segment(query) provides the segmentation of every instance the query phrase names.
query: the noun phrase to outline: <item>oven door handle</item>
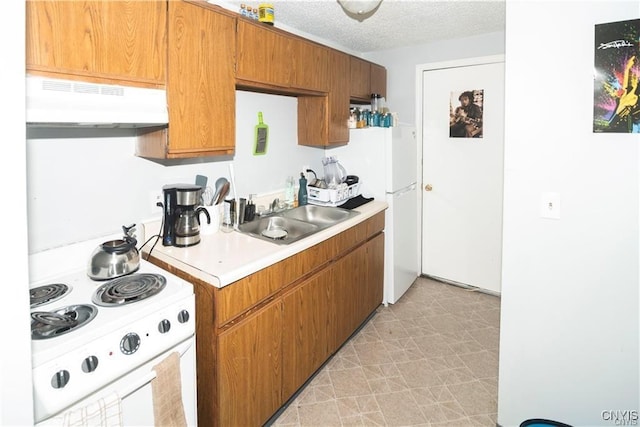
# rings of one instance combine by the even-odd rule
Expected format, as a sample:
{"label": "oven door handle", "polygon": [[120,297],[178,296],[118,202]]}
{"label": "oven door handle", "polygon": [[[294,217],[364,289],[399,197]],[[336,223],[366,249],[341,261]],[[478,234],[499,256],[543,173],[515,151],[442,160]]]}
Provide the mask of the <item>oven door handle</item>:
{"label": "oven door handle", "polygon": [[[126,387],[118,393],[120,398],[120,399],[124,399],[156,378],[156,373],[152,370],[143,376],[139,381],[132,385]],[[181,358],[193,345],[194,341],[193,339],[190,339],[181,344],[182,347],[175,350],[179,352]]]}

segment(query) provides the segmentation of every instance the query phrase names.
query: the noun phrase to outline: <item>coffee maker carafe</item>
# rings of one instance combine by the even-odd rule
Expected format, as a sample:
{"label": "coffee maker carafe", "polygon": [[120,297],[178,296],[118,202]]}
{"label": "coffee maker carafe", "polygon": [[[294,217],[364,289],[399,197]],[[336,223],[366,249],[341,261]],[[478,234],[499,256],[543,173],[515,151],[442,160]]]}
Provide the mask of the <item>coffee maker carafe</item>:
{"label": "coffee maker carafe", "polygon": [[201,198],[203,190],[201,186],[186,184],[171,184],[163,186],[164,205],[163,246],[169,246],[186,247],[195,245],[200,242],[200,221],[199,217],[200,213],[204,213],[207,219],[207,223],[210,223],[210,216],[206,209],[200,206]]}

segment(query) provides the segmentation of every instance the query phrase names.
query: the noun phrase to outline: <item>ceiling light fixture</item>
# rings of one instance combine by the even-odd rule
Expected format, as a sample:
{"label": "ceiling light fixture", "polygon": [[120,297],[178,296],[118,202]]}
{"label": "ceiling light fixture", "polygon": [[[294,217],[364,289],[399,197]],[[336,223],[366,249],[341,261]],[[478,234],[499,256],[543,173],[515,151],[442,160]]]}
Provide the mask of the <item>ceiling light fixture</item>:
{"label": "ceiling light fixture", "polygon": [[338,2],[345,11],[349,15],[353,17],[361,17],[365,18],[371,15],[378,8],[382,1],[383,0],[337,0]]}

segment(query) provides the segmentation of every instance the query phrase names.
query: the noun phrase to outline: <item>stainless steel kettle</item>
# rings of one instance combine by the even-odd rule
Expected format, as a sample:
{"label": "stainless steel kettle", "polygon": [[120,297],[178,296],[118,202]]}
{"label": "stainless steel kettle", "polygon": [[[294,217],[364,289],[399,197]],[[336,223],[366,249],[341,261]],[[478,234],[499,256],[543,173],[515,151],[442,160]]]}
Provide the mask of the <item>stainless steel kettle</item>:
{"label": "stainless steel kettle", "polygon": [[105,242],[96,248],[92,254],[88,263],[87,273],[90,278],[94,280],[108,280],[132,273],[138,270],[140,265],[140,258],[138,249],[136,248],[137,240],[131,236],[131,230],[135,227],[135,223],[129,227],[123,226],[124,236],[122,239],[118,239]]}

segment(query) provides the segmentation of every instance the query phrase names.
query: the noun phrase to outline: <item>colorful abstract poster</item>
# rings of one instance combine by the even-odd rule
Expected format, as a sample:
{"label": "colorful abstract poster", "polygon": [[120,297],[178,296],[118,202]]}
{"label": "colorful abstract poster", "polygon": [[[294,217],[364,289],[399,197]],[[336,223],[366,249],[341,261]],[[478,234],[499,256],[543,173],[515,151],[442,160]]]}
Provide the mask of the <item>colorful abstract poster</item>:
{"label": "colorful abstract poster", "polygon": [[593,132],[634,133],[640,133],[640,91],[638,85],[640,78],[640,19],[631,20],[595,25],[594,109]]}
{"label": "colorful abstract poster", "polygon": [[449,121],[450,137],[455,138],[483,138],[483,113],[484,89],[477,89],[475,90],[467,90],[451,92],[449,110]]}

